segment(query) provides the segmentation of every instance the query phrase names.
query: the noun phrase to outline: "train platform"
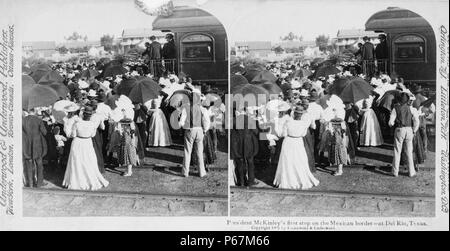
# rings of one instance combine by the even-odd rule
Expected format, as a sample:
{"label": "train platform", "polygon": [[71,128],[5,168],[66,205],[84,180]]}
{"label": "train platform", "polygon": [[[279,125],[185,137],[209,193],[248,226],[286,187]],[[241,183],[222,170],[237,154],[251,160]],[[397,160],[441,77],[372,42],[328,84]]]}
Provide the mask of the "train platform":
{"label": "train platform", "polygon": [[314,175],[320,182],[319,186],[306,191],[294,190],[285,190],[276,188],[272,185],[276,170],[276,166],[264,167],[256,165],[256,177],[259,184],[251,188],[241,188],[235,187],[231,189],[231,216],[238,216],[360,216],[364,217],[375,216],[419,216],[430,217],[434,215],[435,195],[435,155],[433,147],[429,149],[426,162],[420,166],[417,177],[410,178],[405,167],[401,168],[400,177],[394,177],[390,174],[392,158],[392,144],[385,144],[379,147],[361,147],[356,160],[356,165],[344,167],[344,175],[337,177],[332,175],[334,168],[328,167],[320,167]]}
{"label": "train platform", "polygon": [[126,169],[108,167],[104,177],[111,183],[108,187],[95,192],[73,191],[66,190],[62,186],[64,175],[64,169],[45,168],[45,181],[47,185],[41,189],[24,189],[24,216],[73,216],[77,215],[84,216],[112,216],[116,215],[131,216],[186,215],[212,215],[219,216],[228,214],[228,181],[226,145],[219,146],[218,159],[214,165],[208,166],[209,171],[207,177],[199,178],[196,166],[191,167],[190,177],[184,178],[181,173],[183,154],[183,146],[177,143],[169,147],[162,147],[148,148],[143,166],[133,168],[133,175],[129,177],[120,176]]}

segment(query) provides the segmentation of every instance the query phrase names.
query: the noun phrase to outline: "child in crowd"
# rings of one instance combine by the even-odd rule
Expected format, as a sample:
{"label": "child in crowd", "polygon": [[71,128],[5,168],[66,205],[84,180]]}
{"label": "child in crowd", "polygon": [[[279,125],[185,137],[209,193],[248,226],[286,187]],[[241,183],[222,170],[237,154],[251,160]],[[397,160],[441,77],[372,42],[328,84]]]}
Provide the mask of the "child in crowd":
{"label": "child in crowd", "polygon": [[137,153],[137,137],[135,127],[131,119],[123,119],[119,122],[120,140],[120,145],[118,153],[119,165],[127,167],[127,172],[122,175],[128,177],[132,175],[132,166],[139,166],[139,159]]}
{"label": "child in crowd", "polygon": [[57,156],[57,163],[58,167],[61,167],[62,165],[62,159],[64,155],[65,142],[67,141],[67,138],[60,134],[61,132],[61,130],[59,126],[55,126],[53,130],[53,132],[56,142],[56,146],[57,152],[56,150]]}

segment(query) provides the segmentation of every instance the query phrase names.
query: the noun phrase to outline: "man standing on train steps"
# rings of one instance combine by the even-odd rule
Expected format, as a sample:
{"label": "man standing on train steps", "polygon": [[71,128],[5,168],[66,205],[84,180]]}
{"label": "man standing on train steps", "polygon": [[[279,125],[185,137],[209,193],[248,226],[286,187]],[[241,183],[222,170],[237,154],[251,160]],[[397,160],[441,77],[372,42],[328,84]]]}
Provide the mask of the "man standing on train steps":
{"label": "man standing on train steps", "polygon": [[150,39],[151,43],[146,42],[148,43],[145,44],[146,48],[145,52],[142,55],[147,57],[148,62],[150,71],[155,77],[159,78],[162,74],[161,53],[162,48],[161,44],[157,41],[155,36],[151,36]]}
{"label": "man standing on train steps", "polygon": [[175,59],[176,61],[176,48],[173,34],[167,34],[166,37],[167,43],[163,45],[162,54],[162,58],[164,59],[165,69],[168,72],[177,74],[175,64],[176,64]]}
{"label": "man standing on train steps", "polygon": [[362,53],[363,67],[363,74],[369,77],[372,77],[374,73],[375,67],[374,63],[375,55],[375,50],[374,45],[370,42],[370,38],[366,36],[362,38],[364,42],[362,49],[361,48]]}
{"label": "man standing on train steps", "polygon": [[377,68],[379,73],[388,74],[388,66],[387,62],[388,56],[388,47],[386,39],[386,35],[382,34],[381,33],[378,37],[380,41],[380,43],[376,46],[375,50],[375,54],[377,62]]}

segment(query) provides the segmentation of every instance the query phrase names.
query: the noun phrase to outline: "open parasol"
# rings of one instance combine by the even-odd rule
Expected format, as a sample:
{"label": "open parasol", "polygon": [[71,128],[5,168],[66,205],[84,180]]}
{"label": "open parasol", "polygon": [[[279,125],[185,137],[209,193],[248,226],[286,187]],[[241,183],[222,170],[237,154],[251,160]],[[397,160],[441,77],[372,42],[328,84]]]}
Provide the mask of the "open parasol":
{"label": "open parasol", "polygon": [[58,96],[63,99],[67,97],[67,95],[70,91],[68,87],[61,83],[53,83],[48,85],[46,86],[48,86],[57,92]]}
{"label": "open parasol", "polygon": [[157,83],[153,80],[150,78],[144,77],[146,78],[140,78],[137,80],[132,88],[129,93],[128,96],[131,100],[134,103],[138,103],[143,104],[152,99],[158,98],[159,94],[160,94],[161,88],[158,83]]}
{"label": "open parasol", "polygon": [[106,78],[107,77],[115,77],[118,75],[122,75],[128,72],[122,65],[112,65],[105,67],[105,68],[102,73],[102,77]]}
{"label": "open parasol", "polygon": [[183,104],[189,103],[192,98],[192,92],[191,92],[187,90],[178,90],[173,93],[169,100],[169,105],[173,107],[179,107],[180,105],[180,103],[185,103]]}
{"label": "open parasol", "polygon": [[57,82],[55,83],[63,83],[64,79],[57,71],[49,71],[44,76],[43,75],[39,81],[37,81],[38,84],[47,85]]}
{"label": "open parasol", "polygon": [[84,70],[81,74],[81,78],[91,79],[96,77],[100,74],[97,70],[91,69],[88,69]]}
{"label": "open parasol", "polygon": [[230,88],[234,88],[236,86],[244,84],[248,84],[249,83],[247,79],[244,76],[240,75],[231,75],[230,80]]}
{"label": "open parasol", "polygon": [[265,89],[270,93],[268,94],[274,95],[278,95],[283,93],[283,91],[278,85],[268,82],[260,84],[257,85]]}
{"label": "open parasol", "polygon": [[336,95],[341,98],[344,103],[355,103],[360,100],[368,98],[372,92],[373,88],[370,84],[363,79],[359,77],[352,77],[348,78],[343,78],[336,80],[334,84],[331,86],[330,91],[331,93]]}
{"label": "open parasol", "polygon": [[41,78],[45,76],[48,72],[51,72],[51,70],[43,69],[37,69],[33,71],[30,76],[33,78],[36,83],[38,83]]}
{"label": "open parasol", "polygon": [[271,72],[267,70],[264,70],[260,72],[252,79],[251,83],[263,83],[267,82],[276,83],[277,79],[277,77]]}
{"label": "open parasol", "polygon": [[313,74],[312,73],[312,72],[306,69],[300,68],[302,69],[299,69],[294,72],[293,72],[291,76],[294,78],[302,78],[307,77]]}
{"label": "open parasol", "polygon": [[29,88],[30,88],[36,84],[36,81],[35,83],[34,79],[27,75],[22,75],[22,91],[24,92]]}
{"label": "open parasol", "polygon": [[245,69],[245,74],[243,75],[248,81],[249,83],[263,70],[252,68],[250,69]]}
{"label": "open parasol", "polygon": [[399,99],[401,92],[398,90],[389,90],[391,91],[386,91],[383,96],[379,99],[378,99],[376,103],[378,107],[382,107],[390,111],[392,111],[393,106]]}
{"label": "open parasol", "polygon": [[137,79],[135,78],[126,78],[128,79],[123,79],[120,84],[115,87],[115,92],[120,95],[123,95],[128,96],[131,91],[137,83]]}
{"label": "open parasol", "polygon": [[330,65],[325,65],[327,66],[323,66],[317,69],[314,74],[314,78],[316,79],[320,77],[325,77],[326,79],[329,75],[333,75],[336,74],[340,72],[341,71],[334,66]]}
{"label": "open parasol", "polygon": [[57,101],[59,100],[59,96],[57,92],[50,87],[49,86],[41,85],[35,85],[30,88],[24,91],[22,95],[22,105],[24,110],[29,110],[38,107],[46,107],[52,105]]}

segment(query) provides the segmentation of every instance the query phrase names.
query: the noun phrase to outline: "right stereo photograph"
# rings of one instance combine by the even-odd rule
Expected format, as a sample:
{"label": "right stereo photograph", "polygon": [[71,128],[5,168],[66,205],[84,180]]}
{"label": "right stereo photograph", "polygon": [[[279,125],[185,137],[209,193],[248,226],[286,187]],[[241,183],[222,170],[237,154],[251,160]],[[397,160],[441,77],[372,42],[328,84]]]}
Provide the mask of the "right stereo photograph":
{"label": "right stereo photograph", "polygon": [[240,31],[234,31],[231,47],[230,106],[230,216],[331,217],[435,217],[436,99],[436,36],[430,23],[420,14],[400,6],[375,4],[363,5],[358,2],[354,5],[329,2],[325,5],[292,2],[289,8],[271,1],[265,1],[241,20]]}

